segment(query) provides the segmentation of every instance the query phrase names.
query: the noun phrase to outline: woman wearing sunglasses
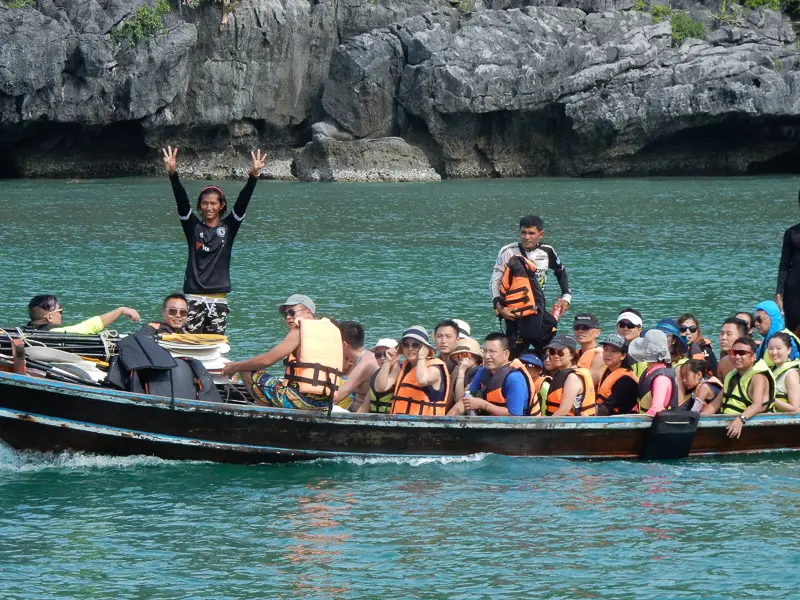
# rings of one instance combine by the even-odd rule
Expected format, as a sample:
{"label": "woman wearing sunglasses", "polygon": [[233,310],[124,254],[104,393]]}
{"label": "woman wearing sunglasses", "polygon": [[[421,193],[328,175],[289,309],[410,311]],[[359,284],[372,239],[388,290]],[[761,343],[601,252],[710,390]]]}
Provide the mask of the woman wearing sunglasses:
{"label": "woman wearing sunglasses", "polygon": [[734,343],[729,355],[735,368],[725,378],[722,389],[717,395],[715,399],[703,408],[701,415],[720,413],[737,416],[729,426],[727,432],[729,438],[739,438],[743,427],[753,415],[770,410],[775,400],[775,381],[773,375],[765,361],[756,359],[756,343],[751,337],[741,337]]}
{"label": "woman wearing sunglasses", "polygon": [[[446,415],[450,385],[450,376],[444,362],[435,356],[435,349],[431,344],[426,330],[420,326],[412,326],[403,333],[400,346],[400,354],[396,350],[388,349],[386,356],[387,360],[380,368],[375,383],[378,389],[394,388],[391,410],[391,414],[401,414],[435,416],[442,416]],[[405,361],[401,365],[400,360],[401,354]]]}
{"label": "woman wearing sunglasses", "polygon": [[370,385],[368,395],[369,402],[363,403],[356,412],[363,413],[387,413],[390,411],[393,392],[392,385],[382,389],[377,388],[376,384],[376,380],[381,367],[387,362],[387,354],[388,350],[396,350],[398,344],[396,340],[388,338],[381,338],[372,349],[379,368],[373,374],[370,379]]}
{"label": "woman wearing sunglasses", "polygon": [[556,372],[553,376],[547,396],[546,411],[546,416],[592,416],[596,414],[595,397],[595,390],[591,372],[587,369],[575,366],[577,358],[577,342],[575,338],[569,335],[559,334],[554,337],[545,349]]}
{"label": "woman wearing sunglasses", "polygon": [[772,366],[772,360],[767,351],[769,340],[777,333],[782,331],[791,337],[792,350],[790,354],[790,359],[796,359],[800,358],[800,341],[794,333],[784,327],[784,319],[777,304],[773,301],[765,301],[758,304],[755,308],[754,326],[763,339],[756,352],[756,360],[762,359],[766,361],[767,365]]}
{"label": "woman wearing sunglasses", "polygon": [[467,337],[459,340],[450,358],[456,365],[451,374],[452,378],[453,393],[451,397],[451,406],[458,399],[463,398],[464,394],[483,362],[483,352],[479,343],[472,338]]}
{"label": "woman wearing sunglasses", "polygon": [[779,331],[769,341],[767,351],[774,364],[772,371],[776,386],[775,407],[775,412],[783,412],[796,413],[800,412],[800,360],[789,358],[791,350],[791,339],[789,335]]}
{"label": "woman wearing sunglasses", "polygon": [[678,317],[677,321],[680,334],[687,342],[689,346],[688,351],[688,356],[693,359],[701,360],[706,362],[710,373],[716,373],[718,361],[709,339],[703,337],[699,321],[693,314],[685,313]]}

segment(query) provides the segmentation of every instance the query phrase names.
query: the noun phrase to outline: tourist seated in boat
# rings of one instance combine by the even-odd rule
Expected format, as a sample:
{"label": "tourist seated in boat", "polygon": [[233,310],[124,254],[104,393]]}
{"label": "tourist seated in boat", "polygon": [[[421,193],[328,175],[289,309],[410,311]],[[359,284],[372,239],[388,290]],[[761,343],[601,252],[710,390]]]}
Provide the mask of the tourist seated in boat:
{"label": "tourist seated in boat", "polygon": [[359,413],[388,413],[391,408],[393,393],[393,387],[389,386],[384,389],[378,389],[376,385],[376,380],[381,366],[386,362],[387,358],[386,354],[389,349],[396,350],[398,345],[396,340],[389,338],[382,338],[370,349],[375,357],[378,368],[371,376],[369,382],[368,402],[362,404],[356,411]]}
{"label": "tourist seated in boat", "polygon": [[715,399],[704,407],[700,414],[712,414],[719,412],[737,416],[728,427],[727,433],[730,438],[739,438],[743,427],[751,417],[771,409],[775,399],[775,381],[771,370],[765,361],[756,358],[756,343],[751,337],[741,337],[734,342],[730,355],[735,368],[726,377],[723,383],[723,388],[717,395]]}
{"label": "tourist seated in boat", "polygon": [[371,378],[379,368],[375,355],[364,347],[365,339],[365,331],[363,326],[355,321],[343,321],[338,324],[341,333],[344,359],[345,363],[353,365],[345,372],[341,385],[334,395],[334,403],[340,404],[350,395],[351,399],[349,410],[356,413],[362,405],[368,405],[368,397]]}
{"label": "tourist seated in boat", "polygon": [[[277,307],[289,329],[285,338],[267,353],[242,361],[228,363],[221,372],[230,377],[239,372],[242,380],[258,404],[282,408],[293,408],[305,410],[330,409],[334,395],[340,384],[344,360],[342,337],[339,328],[328,318],[315,318],[316,307],[313,301],[305,295],[295,294]],[[286,370],[284,376],[272,376],[265,370],[286,358]],[[346,410],[351,400],[347,396],[338,406]]]}
{"label": "tourist seated in boat", "polygon": [[[629,344],[634,340],[641,336],[643,328],[643,320],[641,312],[631,307],[626,307],[619,312],[616,323],[617,333],[623,337]],[[632,369],[639,378],[646,367],[645,362],[640,362],[632,364]]]}
{"label": "tourist seated in boat", "polygon": [[592,416],[596,414],[595,389],[591,373],[588,369],[576,367],[577,355],[577,340],[570,335],[558,334],[550,341],[545,350],[549,356],[556,371],[553,376],[547,397],[545,412],[546,416]]}
{"label": "tourist seated in boat", "polygon": [[458,326],[458,339],[460,340],[471,337],[471,327],[466,321],[456,318],[451,320]]}
{"label": "tourist seated in boat", "polygon": [[479,370],[483,362],[483,352],[479,343],[475,339],[469,338],[458,339],[459,341],[450,357],[456,365],[451,374],[453,390],[451,397],[451,404],[463,397],[467,388],[473,380],[475,375]]}
{"label": "tourist seated in boat", "polygon": [[735,313],[734,317],[741,320],[745,323],[746,331],[745,335],[752,337],[755,331],[755,318],[754,314],[744,311]]}
{"label": "tourist seated in boat", "polygon": [[452,320],[448,319],[439,322],[434,329],[434,337],[436,348],[439,352],[438,356],[446,365],[451,374],[457,365],[455,361],[451,360],[451,355],[457,345],[459,337],[459,328],[457,323]]}
{"label": "tourist seated in boat", "polygon": [[140,315],[135,309],[123,306],[103,314],[92,317],[75,325],[63,326],[63,309],[60,305],[55,295],[45,294],[38,295],[31,299],[28,305],[29,321],[26,326],[40,330],[59,333],[94,335],[98,334],[121,317],[124,316],[134,322],[140,321]]}
{"label": "tourist seated in boat", "polygon": [[775,382],[775,399],[774,408],[776,412],[796,413],[800,412],[800,360],[790,358],[791,348],[791,337],[783,332],[778,332],[771,337],[767,347],[767,351],[773,363],[772,372]]}
{"label": "tourist seated in boat", "polygon": [[716,372],[717,364],[717,358],[710,341],[704,337],[702,333],[699,319],[690,313],[684,313],[678,317],[677,321],[680,335],[685,338],[689,346],[687,355],[691,358],[705,361],[712,373]]}
{"label": "tourist seated in boat", "polygon": [[183,294],[171,294],[163,300],[162,305],[161,312],[163,320],[160,322],[152,322],[148,324],[156,333],[161,333],[174,334],[178,333],[182,334],[186,333],[185,326],[188,314],[188,302]]}
{"label": "tourist seated in boat", "polygon": [[[483,365],[477,372],[468,389],[470,393],[454,404],[448,415],[461,415],[474,410],[479,415],[502,416],[522,416],[529,413],[529,406],[532,398],[536,398],[534,382],[523,367],[516,367],[510,364],[510,354],[508,337],[504,333],[496,332],[486,336],[483,346]],[[536,412],[540,410],[537,405]]]}
{"label": "tourist seated in boat", "polygon": [[528,352],[511,362],[514,367],[518,363],[525,368],[534,383],[534,396],[532,396],[529,411],[529,416],[542,416],[542,407],[546,405],[547,397],[552,379],[551,375],[545,373],[545,361],[536,354],[532,352]]}
{"label": "tourist seated in boat", "polygon": [[701,359],[691,358],[683,366],[680,374],[682,385],[683,395],[680,401],[680,409],[699,412],[710,402],[714,400],[722,387],[722,382],[718,377],[714,376],[707,362]]}
{"label": "tourist seated in boat", "polygon": [[785,328],[784,322],[784,318],[777,304],[771,300],[759,303],[755,308],[755,315],[754,324],[758,332],[762,337],[762,343],[758,347],[756,353],[756,360],[763,360],[770,366],[772,366],[772,360],[767,352],[768,343],[772,336],[778,332],[782,331],[791,337],[792,350],[790,354],[790,359],[796,359],[800,358],[800,339],[790,330]]}
{"label": "tourist seated in boat", "polygon": [[591,313],[582,313],[575,316],[573,324],[573,334],[579,345],[578,354],[577,367],[588,368],[591,372],[596,385],[606,366],[603,361],[602,348],[597,342],[601,332],[598,316]]}
{"label": "tourist seated in boat", "polygon": [[735,340],[741,337],[749,336],[747,322],[734,315],[724,321],[719,334],[720,357],[717,364],[716,375],[720,380],[724,380],[725,376],[734,368],[730,358],[729,353]]}
{"label": "tourist seated in boat", "polygon": [[[387,360],[380,368],[375,382],[379,390],[394,387],[391,414],[444,416],[447,411],[450,387],[450,374],[444,362],[435,355],[435,349],[431,343],[426,330],[421,326],[416,325],[407,329],[403,334],[400,345],[400,354],[394,349],[387,349]],[[400,362],[401,354],[404,359],[404,363]]]}
{"label": "tourist seated in boat", "polygon": [[637,404],[638,378],[631,368],[633,362],[628,356],[628,342],[620,334],[610,334],[602,341],[602,357],[606,368],[600,378],[596,394],[597,415],[610,415],[625,414],[636,412]]}
{"label": "tourist seated in boat", "polygon": [[667,336],[669,350],[672,368],[675,372],[675,377],[678,384],[678,399],[682,398],[683,392],[681,380],[681,368],[688,360],[687,352],[689,347],[686,338],[680,335],[679,328],[676,320],[672,319],[663,319],[656,324],[656,329],[663,331]]}
{"label": "tourist seated in boat", "polygon": [[628,352],[632,359],[638,363],[645,363],[645,369],[639,377],[639,381],[637,393],[638,412],[653,416],[664,410],[676,410],[679,405],[678,383],[676,379],[675,372],[671,365],[671,358],[667,334],[659,329],[650,329],[645,335],[630,342]]}

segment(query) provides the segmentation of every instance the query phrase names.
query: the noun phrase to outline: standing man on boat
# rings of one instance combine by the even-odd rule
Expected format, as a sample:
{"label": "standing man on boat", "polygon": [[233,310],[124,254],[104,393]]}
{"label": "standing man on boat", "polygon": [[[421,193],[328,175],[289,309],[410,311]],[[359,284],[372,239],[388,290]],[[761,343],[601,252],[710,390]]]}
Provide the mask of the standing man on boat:
{"label": "standing man on boat", "polygon": [[[796,224],[785,231],[783,238],[778,274],[777,287],[775,301],[784,315],[787,328],[796,334],[800,328],[800,224]],[[798,201],[800,204],[800,192],[798,192]]]}
{"label": "standing man on boat", "polygon": [[560,284],[561,296],[556,304],[562,314],[568,308],[572,300],[566,270],[552,246],[541,243],[544,233],[544,223],[540,217],[531,215],[521,218],[519,225],[519,242],[509,244],[500,249],[493,270],[490,286],[495,310],[499,318],[505,321],[506,333],[509,338],[512,357],[519,357],[531,345],[540,350],[550,341],[555,333],[556,321],[548,311],[544,294],[548,270],[552,270]]}
{"label": "standing man on boat", "polygon": [[202,215],[202,220],[193,214],[188,196],[178,177],[177,168],[178,147],[162,149],[166,169],[171,182],[181,223],[188,245],[188,256],[183,289],[188,303],[187,332],[225,334],[229,309],[226,294],[231,291],[230,274],[230,262],[233,243],[243,220],[261,171],[265,167],[266,155],[259,150],[251,153],[251,167],[247,183],[240,193],[231,213],[225,217],[227,202],[223,189],[213,185],[204,187],[198,197],[196,208]]}

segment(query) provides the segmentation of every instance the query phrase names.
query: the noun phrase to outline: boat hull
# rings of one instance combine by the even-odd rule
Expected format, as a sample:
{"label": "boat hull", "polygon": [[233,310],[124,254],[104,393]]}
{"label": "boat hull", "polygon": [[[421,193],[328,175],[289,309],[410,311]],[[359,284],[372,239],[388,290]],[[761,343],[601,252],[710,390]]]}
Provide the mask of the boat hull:
{"label": "boat hull", "polygon": [[[0,439],[15,449],[54,452],[69,450],[109,455],[150,455],[165,458],[237,463],[281,462],[336,457],[381,457],[457,456],[478,453],[492,453],[513,456],[544,456],[578,458],[639,458],[650,432],[650,419],[646,416],[535,418],[505,417],[418,417],[335,413],[331,416],[283,409],[171,399],[96,388],[0,372]],[[749,422],[740,440],[729,440],[725,432],[731,417],[717,416],[701,419],[692,446],[692,454],[727,454],[800,449],[800,418],[790,415],[764,415]]]}

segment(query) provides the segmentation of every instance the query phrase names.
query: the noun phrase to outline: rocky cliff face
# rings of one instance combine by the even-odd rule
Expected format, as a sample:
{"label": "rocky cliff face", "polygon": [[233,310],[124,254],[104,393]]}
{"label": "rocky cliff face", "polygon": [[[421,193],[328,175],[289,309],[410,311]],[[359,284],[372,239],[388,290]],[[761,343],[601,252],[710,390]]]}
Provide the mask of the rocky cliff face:
{"label": "rocky cliff face", "polygon": [[[159,172],[159,146],[181,145],[181,169],[197,176],[237,176],[244,172],[246,149],[266,146],[273,160],[267,171],[270,176],[290,177],[289,162],[298,154],[294,172],[308,178],[343,178],[352,171],[354,179],[404,179],[416,171],[431,180],[425,157],[442,176],[596,175],[797,171],[800,128],[800,52],[790,20],[780,13],[757,10],[711,17],[719,8],[691,4],[685,7],[706,25],[706,37],[673,48],[670,20],[655,24],[650,13],[633,10],[634,0],[242,0],[224,31],[219,31],[220,8],[215,2],[193,9],[175,6],[164,31],[132,47],[112,42],[112,34],[145,0],[37,0],[35,8],[6,9],[0,0],[0,176],[94,176]],[[393,136],[406,139],[374,143],[358,142]],[[388,150],[396,150],[399,160],[389,160]]]}

